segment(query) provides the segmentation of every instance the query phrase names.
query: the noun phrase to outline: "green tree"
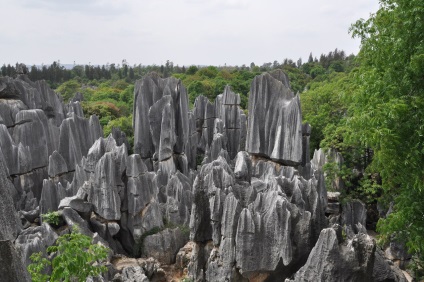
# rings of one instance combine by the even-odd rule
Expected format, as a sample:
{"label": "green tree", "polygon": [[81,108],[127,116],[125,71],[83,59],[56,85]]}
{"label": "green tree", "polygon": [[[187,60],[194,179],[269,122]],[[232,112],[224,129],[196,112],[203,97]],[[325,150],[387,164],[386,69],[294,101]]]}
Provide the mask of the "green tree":
{"label": "green tree", "polygon": [[350,94],[352,85],[349,75],[342,73],[334,73],[327,79],[321,82],[315,82],[310,84],[309,89],[300,95],[303,117],[303,121],[309,123],[312,127],[311,137],[310,142],[312,151],[321,147],[321,142],[325,137],[324,131],[326,127],[332,126],[333,128],[339,126],[342,119],[346,113],[347,107],[343,99],[345,96]]}
{"label": "green tree", "polygon": [[70,100],[81,87],[81,84],[76,80],[70,80],[66,82],[65,82],[58,87],[56,91],[60,93],[63,98],[64,101],[67,102]]}
{"label": "green tree", "polygon": [[196,73],[198,70],[199,69],[195,66],[193,65],[191,66],[187,69],[186,74],[192,75]]}
{"label": "green tree", "polygon": [[[49,279],[52,281],[85,281],[88,276],[95,277],[106,271],[106,267],[100,263],[107,259],[108,252],[107,248],[99,244],[92,244],[92,238],[85,235],[81,234],[77,227],[73,227],[71,233],[60,236],[57,240],[55,245],[47,248],[47,252],[55,255],[51,262],[47,259],[42,257],[42,253],[35,253],[30,257],[33,263],[27,266],[33,281],[39,282],[43,282]],[[49,264],[52,268],[52,272],[50,276],[44,273],[45,269]]]}
{"label": "green tree", "polygon": [[354,93],[349,111],[351,115],[348,121],[353,133],[351,137],[357,139],[374,150],[374,154],[371,169],[380,174],[385,197],[395,202],[394,212],[379,222],[378,229],[386,239],[393,239],[392,234],[407,243],[408,249],[423,261],[424,257],[424,217],[422,212],[424,204],[424,66],[424,2],[420,0],[380,0],[380,9],[367,20],[359,20],[351,28],[353,36],[361,38],[361,50],[358,56],[361,65],[355,77],[358,90]]}
{"label": "green tree", "polygon": [[134,141],[134,135],[132,126],[132,122],[133,116],[129,115],[130,116],[126,116],[111,120],[103,127],[104,135],[106,138],[112,131],[112,127],[118,128],[123,132],[124,132],[128,140],[130,147],[131,148],[126,148],[131,151],[133,147]]}
{"label": "green tree", "polygon": [[312,78],[315,78],[319,76],[320,75],[326,74],[325,73],[325,68],[322,66],[318,64],[316,65],[310,69],[310,74]]}

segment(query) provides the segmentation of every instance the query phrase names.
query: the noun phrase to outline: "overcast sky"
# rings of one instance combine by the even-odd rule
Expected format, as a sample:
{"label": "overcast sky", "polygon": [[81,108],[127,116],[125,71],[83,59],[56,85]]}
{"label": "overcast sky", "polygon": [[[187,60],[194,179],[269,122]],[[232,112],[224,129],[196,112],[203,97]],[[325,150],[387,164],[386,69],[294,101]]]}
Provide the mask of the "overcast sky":
{"label": "overcast sky", "polygon": [[258,65],[276,60],[282,62],[284,58],[290,58],[296,61],[301,56],[305,61],[311,51],[317,57],[336,48],[345,50],[347,54],[359,52],[359,41],[352,39],[348,32],[350,25],[360,18],[366,18],[378,9],[378,0],[203,0],[28,0],[0,0],[0,64],[22,62],[26,64],[49,64],[58,59],[63,64],[94,64],[121,63],[124,58],[130,64],[164,64],[167,59],[179,65],[248,65],[252,62]]}

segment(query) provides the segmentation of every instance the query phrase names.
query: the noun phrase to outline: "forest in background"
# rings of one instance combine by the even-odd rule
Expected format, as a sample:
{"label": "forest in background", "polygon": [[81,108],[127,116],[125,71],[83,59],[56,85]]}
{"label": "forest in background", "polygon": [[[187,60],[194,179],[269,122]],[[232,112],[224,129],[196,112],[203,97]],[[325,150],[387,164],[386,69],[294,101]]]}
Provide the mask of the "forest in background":
{"label": "forest in background", "polygon": [[[119,127],[126,133],[132,145],[132,110],[134,82],[149,72],[154,71],[165,77],[173,76],[181,80],[187,88],[191,106],[200,93],[212,100],[228,85],[241,96],[241,106],[246,110],[252,78],[263,72],[280,69],[288,74],[293,92],[300,93],[303,121],[312,125],[311,150],[319,148],[333,149],[342,154],[344,159],[342,167],[330,162],[326,166],[328,190],[334,189],[331,185],[333,179],[340,177],[344,183],[343,197],[348,198],[359,198],[368,205],[368,229],[376,229],[379,233],[380,244],[385,244],[391,241],[404,242],[413,256],[412,266],[419,277],[422,273],[424,257],[424,61],[424,2],[420,0],[382,0],[378,11],[368,19],[358,21],[351,26],[350,33],[361,40],[361,50],[357,56],[348,56],[341,50],[335,50],[316,58],[311,54],[307,61],[286,59],[257,66],[253,63],[248,66],[176,66],[168,60],[165,65],[156,66],[129,65],[124,59],[121,65],[85,66],[76,65],[70,70],[66,69],[57,62],[47,66],[29,68],[28,73],[31,80],[45,79],[67,102],[79,91],[83,97],[83,108],[86,115],[97,114],[107,136],[113,127]],[[2,65],[0,74],[4,76],[13,76],[16,69],[11,65]]]}
{"label": "forest in background", "polygon": [[[303,63],[301,59],[295,62],[290,59],[285,59],[280,62],[276,61],[257,66],[253,63],[248,66],[244,65],[240,66],[174,66],[173,62],[167,61],[165,65],[152,65],[148,66],[138,65],[130,66],[124,59],[121,65],[110,64],[101,66],[77,65],[71,69],[67,69],[58,62],[53,62],[50,66],[45,65],[41,67],[33,66],[27,70],[29,78],[34,81],[42,79],[46,80],[53,89],[60,93],[65,102],[71,100],[78,91],[83,97],[82,105],[86,116],[97,114],[107,136],[111,131],[112,127],[120,127],[126,134],[132,145],[132,117],[134,82],[151,71],[157,72],[162,78],[173,76],[181,80],[187,89],[189,97],[190,106],[193,106],[195,98],[200,95],[204,95],[212,102],[218,94],[222,93],[226,85],[230,85],[233,90],[241,95],[241,106],[247,113],[247,108],[250,85],[255,76],[267,71],[281,69],[288,74],[292,90],[296,93],[304,93],[313,82],[328,80],[335,73],[348,73],[354,66],[354,55],[346,56],[344,51],[336,49],[326,54],[321,54],[319,59],[310,54],[307,62]],[[9,65],[2,65],[0,74],[4,76],[13,76],[16,72],[16,67]]]}

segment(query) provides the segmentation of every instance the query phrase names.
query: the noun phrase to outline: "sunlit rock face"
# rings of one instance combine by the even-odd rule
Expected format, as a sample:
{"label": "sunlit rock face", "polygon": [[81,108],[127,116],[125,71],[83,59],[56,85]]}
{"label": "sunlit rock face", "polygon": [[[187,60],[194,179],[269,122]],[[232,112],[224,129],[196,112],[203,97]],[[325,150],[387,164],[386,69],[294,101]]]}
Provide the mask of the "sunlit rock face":
{"label": "sunlit rock face", "polygon": [[[308,144],[308,127],[302,128],[299,98],[290,91],[287,76],[281,72],[256,76],[252,83],[249,104],[249,112],[246,143],[246,153],[234,144],[236,139],[239,143],[242,138],[233,134],[236,128],[242,129],[242,115],[234,110],[234,106],[239,104],[239,98],[227,89],[211,104],[201,96],[196,99],[195,111],[200,139],[198,149],[205,149],[204,164],[198,173],[193,185],[193,203],[190,224],[190,238],[197,243],[189,268],[191,277],[196,280],[217,281],[244,281],[255,279],[261,280],[288,277],[307,260],[308,255],[317,240],[322,229],[327,227],[327,221],[324,213],[327,201],[322,168],[312,168],[309,158],[303,150],[303,143]],[[302,176],[296,168],[303,162],[309,169],[302,169]],[[204,242],[210,241],[213,248],[206,248]],[[214,117],[214,123],[210,122]],[[199,114],[203,110],[204,114]]]}
{"label": "sunlit rock face", "polygon": [[164,79],[160,78],[157,74],[153,73],[144,77],[136,82],[134,93],[134,118],[133,122],[134,130],[134,152],[140,155],[143,160],[147,163],[149,170],[159,162],[164,161],[172,157],[174,158],[179,170],[186,174],[188,164],[186,150],[190,150],[189,141],[191,134],[189,130],[194,128],[189,126],[189,116],[187,92],[185,88],[180,81],[172,77]]}
{"label": "sunlit rock face", "polygon": [[299,95],[295,96],[289,87],[287,78],[282,72],[278,72],[273,75],[266,73],[255,77],[252,83],[249,101],[249,108],[248,127],[246,147],[246,151],[252,154],[262,156],[283,164],[293,166],[301,164],[302,160],[302,122]]}

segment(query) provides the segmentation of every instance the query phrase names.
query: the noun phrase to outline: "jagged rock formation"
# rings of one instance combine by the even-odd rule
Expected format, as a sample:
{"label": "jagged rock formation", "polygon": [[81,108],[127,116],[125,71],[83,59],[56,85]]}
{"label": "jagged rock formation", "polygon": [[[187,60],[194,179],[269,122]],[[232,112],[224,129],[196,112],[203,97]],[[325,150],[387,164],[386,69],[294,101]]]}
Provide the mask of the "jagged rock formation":
{"label": "jagged rock formation", "polygon": [[214,104],[210,103],[208,99],[201,95],[196,98],[193,111],[194,117],[196,121],[196,129],[199,142],[197,146],[200,153],[209,153],[207,162],[214,160],[221,151],[221,149],[227,151],[230,159],[234,159],[239,151],[244,150],[246,141],[246,116],[240,106],[240,96],[232,91],[229,86],[226,86],[223,93],[217,96]]}
{"label": "jagged rock formation", "polygon": [[331,228],[328,228],[321,231],[318,241],[312,250],[305,265],[296,273],[294,280],[289,281],[343,281],[373,281],[372,277],[376,245],[374,241],[367,235],[362,233],[356,235],[351,239],[343,243],[341,228],[337,231]]}
{"label": "jagged rock formation", "polygon": [[158,166],[157,162],[161,162],[175,156],[176,163],[182,165],[178,168],[185,173],[187,170],[187,160],[185,152],[187,143],[190,135],[188,123],[188,103],[186,90],[179,80],[172,77],[164,79],[160,78],[157,74],[153,73],[137,81],[135,86],[134,107],[134,152],[140,155],[142,159],[146,161],[150,171],[153,165]]}
{"label": "jagged rock formation", "polygon": [[[52,179],[56,177],[56,184],[64,179],[71,179],[76,166],[91,146],[103,133],[98,119],[94,115],[88,120],[83,117],[81,107],[78,102],[65,105],[57,94],[43,81],[31,82],[26,75],[20,75],[15,79],[7,77],[0,79],[0,115],[3,122],[0,126],[0,150],[8,168],[8,173],[12,177],[15,189],[11,191],[15,204],[19,210],[29,211],[34,210],[42,200],[42,187],[47,185],[44,179]],[[44,192],[44,195],[54,199],[58,197]],[[56,199],[52,210],[58,209],[56,203],[61,199]],[[49,192],[54,190],[46,188]],[[55,190],[52,194],[58,194]]]}
{"label": "jagged rock formation", "polygon": [[[277,127],[285,126],[287,121],[283,121],[284,111],[276,110],[274,120],[280,119],[281,125],[270,126],[268,134],[273,134],[273,139],[288,140],[293,143],[287,143],[288,149],[273,155],[262,150],[262,146],[258,146],[262,151],[253,151],[253,153],[267,158],[253,158],[253,163],[247,152],[239,152],[233,163],[212,146],[219,140],[221,127],[215,118],[214,127],[215,133],[211,143],[209,163],[203,165],[196,178],[193,189],[194,199],[190,223],[191,239],[198,243],[198,251],[194,253],[190,267],[190,276],[196,281],[204,279],[208,281],[241,281],[245,279],[263,279],[287,275],[306,259],[308,252],[318,238],[319,233],[327,224],[324,213],[327,203],[322,169],[317,167],[303,179],[293,167],[284,167],[270,159],[289,164],[302,164],[302,141],[302,132],[299,102],[290,102],[294,97],[287,87],[270,75],[264,75],[255,79],[252,85],[249,107],[253,112],[262,111],[259,115],[263,115],[271,104],[293,107],[294,119],[295,130],[278,130]],[[266,132],[259,132],[258,124],[254,127],[249,123],[249,136],[261,139]],[[202,250],[204,242],[210,240],[214,245],[208,256]],[[195,101],[204,108],[206,113],[211,106],[201,97]],[[202,139],[207,141],[208,127],[203,127]],[[262,108],[256,104],[268,99],[272,100]],[[248,150],[256,145],[248,138]],[[209,115],[204,118],[203,124],[207,124]],[[310,165],[309,158],[305,157],[304,162]],[[261,120],[261,131],[266,127]],[[258,122],[249,116],[249,121]],[[295,154],[298,158],[286,157]],[[266,87],[272,90],[268,94]],[[269,98],[270,94],[276,97]],[[226,147],[220,146],[220,150]]]}
{"label": "jagged rock formation", "polygon": [[[298,281],[324,280],[329,281],[381,281],[377,276],[403,281],[398,269],[390,267],[375,248],[375,243],[365,233],[366,210],[363,204],[356,200],[337,206],[331,197],[328,204],[323,168],[327,158],[321,150],[315,152],[313,160],[309,159],[309,141],[311,129],[308,124],[302,125],[299,98],[291,92],[288,77],[280,71],[258,76],[252,82],[249,104],[249,124],[240,104],[240,96],[227,87],[213,102],[202,96],[196,98],[193,110],[189,110],[186,90],[179,80],[172,78],[163,79],[153,72],[135,83],[134,110],[135,154],[128,155],[126,136],[118,129],[113,129],[111,135],[104,139],[98,117],[85,118],[79,101],[84,98],[79,94],[67,105],[43,82],[30,82],[24,74],[14,78],[0,78],[0,261],[6,256],[11,259],[0,266],[1,274],[5,272],[3,265],[14,270],[4,275],[11,281],[24,281],[29,279],[25,270],[32,253],[46,250],[58,237],[52,226],[40,218],[40,214],[58,210],[60,234],[68,233],[72,226],[78,226],[81,232],[111,249],[111,253],[155,258],[133,260],[120,266],[108,264],[109,270],[104,279],[116,281],[164,281],[166,275],[160,264],[175,264],[181,272],[187,267],[189,277],[195,281],[273,281],[287,279]],[[331,229],[325,212],[330,214]]]}
{"label": "jagged rock formation", "polygon": [[[192,266],[198,273],[190,273],[194,279],[205,279],[209,281],[222,281],[226,279],[232,280],[241,275],[250,279],[260,274],[270,277],[280,270],[293,267],[305,259],[305,250],[311,249],[314,242],[317,238],[314,233],[326,226],[324,214],[325,202],[320,195],[326,192],[322,181],[317,181],[314,175],[309,181],[299,177],[293,169],[280,167],[274,163],[259,159],[253,166],[246,161],[246,153],[239,153],[236,162],[236,174],[222,157],[202,167],[194,184],[194,200],[190,224],[191,232],[191,239],[200,243],[212,239],[214,247],[210,254],[208,261],[203,265]],[[193,262],[203,262],[198,258],[193,258]],[[249,166],[253,172],[250,180]],[[203,272],[206,277],[199,277]]]}

